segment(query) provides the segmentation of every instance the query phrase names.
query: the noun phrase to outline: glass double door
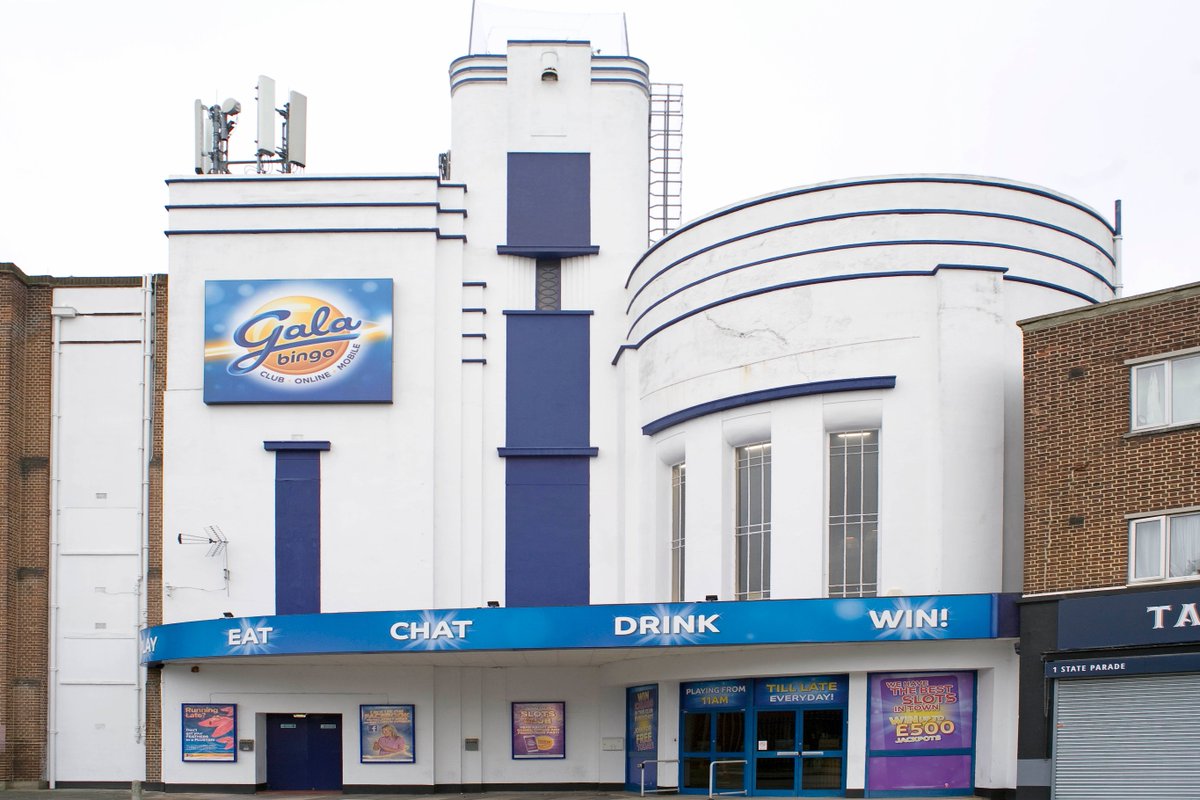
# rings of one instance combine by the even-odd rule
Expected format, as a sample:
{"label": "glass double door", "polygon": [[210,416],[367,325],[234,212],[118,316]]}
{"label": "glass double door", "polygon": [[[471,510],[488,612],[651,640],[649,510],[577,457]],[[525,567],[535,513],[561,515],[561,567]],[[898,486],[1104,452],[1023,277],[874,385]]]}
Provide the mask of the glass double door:
{"label": "glass double door", "polygon": [[845,787],[845,708],[798,708],[777,710],[759,709],[716,711],[690,711],[683,714],[683,735],[681,759],[681,788],[686,792],[709,791],[710,774],[718,793],[744,792],[753,795],[842,795]]}
{"label": "glass double door", "polygon": [[845,719],[844,708],[816,709],[758,710],[756,714],[753,768],[753,794],[839,794],[843,791],[845,768]]}

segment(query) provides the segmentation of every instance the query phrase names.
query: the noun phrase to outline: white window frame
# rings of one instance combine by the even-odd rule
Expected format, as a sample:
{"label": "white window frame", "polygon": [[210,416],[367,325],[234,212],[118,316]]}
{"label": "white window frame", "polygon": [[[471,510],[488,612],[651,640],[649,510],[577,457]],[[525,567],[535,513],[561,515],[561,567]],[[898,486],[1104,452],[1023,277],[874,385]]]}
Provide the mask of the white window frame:
{"label": "white window frame", "polygon": [[[1176,419],[1175,411],[1173,407],[1173,377],[1175,365],[1184,360],[1200,359],[1200,351],[1192,350],[1166,357],[1156,357],[1152,359],[1125,362],[1130,365],[1130,431],[1154,430],[1178,426],[1200,423],[1200,415],[1186,419]],[[1160,391],[1162,395],[1163,422],[1138,424],[1141,408],[1138,401],[1139,395],[1139,374],[1156,367],[1163,367],[1164,384]]]}
{"label": "white window frame", "polygon": [[[771,500],[773,493],[771,489],[771,442],[767,440],[751,443],[734,448],[734,600],[770,599],[771,595]],[[766,448],[762,463],[748,465],[747,469],[762,469],[763,475],[759,495],[762,504],[760,509],[762,522],[741,525],[740,487],[743,453],[754,448]],[[741,540],[746,539],[748,552],[750,548],[751,537],[759,537],[759,563],[746,565],[747,582],[743,583],[743,565],[741,555]],[[759,590],[749,589],[749,576],[756,567],[760,583]]]}
{"label": "white window frame", "polygon": [[[882,455],[882,428],[877,425],[868,427],[827,431],[824,456],[826,481],[825,490],[824,532],[825,560],[825,590],[827,596],[841,598],[878,597],[880,593],[881,549],[880,545],[882,492],[881,488],[882,472],[880,459]],[[855,590],[851,590],[845,580],[847,565],[843,562],[843,582],[839,591],[834,591],[831,580],[831,565],[835,555],[832,546],[832,531],[835,524],[830,496],[833,488],[833,477],[831,473],[831,464],[835,438],[841,436],[875,433],[875,466],[876,506],[873,511],[860,510],[859,514],[842,514],[838,521],[847,522],[852,520],[864,528],[872,523],[875,527],[874,570],[874,581],[865,581],[862,574],[863,550],[859,556],[859,581]],[[845,560],[844,546],[841,556]],[[864,487],[860,485],[860,494]]]}
{"label": "white window frame", "polygon": [[671,571],[671,602],[685,602],[686,571],[686,462],[679,462],[670,467],[670,496],[671,500],[670,539]]}
{"label": "white window frame", "polygon": [[[1132,516],[1128,518],[1128,583],[1132,585],[1187,582],[1200,579],[1200,564],[1194,573],[1175,576],[1169,576],[1170,540],[1173,520],[1189,517],[1200,517],[1200,506],[1172,512],[1141,516]],[[1137,526],[1149,522],[1157,522],[1159,539],[1158,568],[1155,575],[1136,578]]]}

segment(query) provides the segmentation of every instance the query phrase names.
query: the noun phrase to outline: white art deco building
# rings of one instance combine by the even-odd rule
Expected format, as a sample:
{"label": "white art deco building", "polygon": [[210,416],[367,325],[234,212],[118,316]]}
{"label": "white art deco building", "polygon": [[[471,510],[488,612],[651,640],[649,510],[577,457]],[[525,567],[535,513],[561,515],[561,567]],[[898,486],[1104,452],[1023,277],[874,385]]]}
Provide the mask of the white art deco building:
{"label": "white art deco building", "polygon": [[[1004,796],[1016,786],[1017,635],[1010,593],[1021,590],[1021,319],[1115,296],[1115,229],[1095,211],[1059,193],[1013,181],[957,175],[898,175],[784,189],[700,216],[647,249],[649,67],[629,55],[596,55],[587,41],[510,41],[504,53],[461,57],[450,66],[453,122],[450,175],[195,176],[170,179],[168,358],[165,362],[161,621],[140,632],[142,671],[160,672],[148,714],[162,741],[112,743],[103,764],[77,757],[87,738],[59,742],[57,781],[64,785],[147,777],[121,765],[148,760],[167,788],[413,790],[654,786],[784,795],[882,796],[930,793]],[[215,525],[226,545],[190,547],[179,532],[214,538]],[[88,604],[91,587],[64,587],[66,604]],[[95,711],[61,706],[60,725]]]}

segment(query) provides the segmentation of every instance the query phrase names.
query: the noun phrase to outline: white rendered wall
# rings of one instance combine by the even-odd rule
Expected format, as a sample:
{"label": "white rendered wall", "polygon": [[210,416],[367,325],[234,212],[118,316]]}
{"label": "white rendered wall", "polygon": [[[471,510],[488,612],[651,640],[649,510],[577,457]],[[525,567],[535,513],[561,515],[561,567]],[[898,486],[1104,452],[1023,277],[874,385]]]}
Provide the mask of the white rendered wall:
{"label": "white rendered wall", "polygon": [[[761,438],[773,441],[772,597],[819,597],[825,593],[826,432],[881,425],[880,593],[893,594],[995,592],[1020,586],[1021,507],[1020,317],[1085,303],[1079,293],[1101,300],[1111,297],[1113,234],[1094,214],[1071,200],[1036,187],[964,176],[897,176],[788,190],[713,213],[661,242],[630,272],[627,350],[620,355],[628,402],[625,446],[640,462],[641,485],[660,487],[655,496],[627,483],[626,490],[639,501],[626,529],[637,532],[624,551],[624,563],[644,577],[632,595],[663,600],[669,590],[669,513],[662,452],[687,452],[687,599],[715,593],[732,598],[732,468],[724,462],[737,442],[715,428],[752,415],[768,415]],[[895,389],[779,400],[682,422],[640,442],[637,427],[707,401],[802,383],[896,375]],[[875,404],[863,420],[838,412],[860,401]]]}
{"label": "white rendered wall", "polygon": [[52,509],[57,549],[51,551],[57,609],[52,608],[55,662],[52,666],[49,746],[52,750],[49,778],[55,781],[133,781],[144,777],[141,682],[144,671],[138,666],[136,640],[141,622],[143,496],[144,452],[143,420],[150,412],[143,401],[144,337],[154,324],[145,325],[146,296],[139,287],[55,288],[52,305],[74,309],[76,315],[57,322],[60,354],[54,357],[56,392],[55,450],[51,468],[57,479],[56,508]]}
{"label": "white rendered wall", "polygon": [[[323,611],[429,607],[457,604],[463,594],[477,596],[480,589],[465,587],[459,548],[458,423],[456,415],[462,348],[459,325],[462,303],[460,239],[439,239],[433,231],[410,233],[359,232],[202,235],[171,235],[170,360],[166,398],[164,525],[164,621],[274,612],[275,454],[262,449],[267,440],[329,440],[332,448],[321,456],[321,597]],[[394,281],[393,403],[385,404],[207,406],[203,402],[204,280],[390,277]],[[264,223],[259,209],[222,209],[221,219],[231,232],[261,227],[328,228],[340,224],[338,202],[423,202],[452,207],[462,202],[461,190],[439,190],[434,180],[300,181],[277,178],[246,181],[206,180],[172,183],[172,205],[316,202],[323,205],[288,209],[294,216]],[[220,559],[206,558],[204,549],[175,543],[177,532],[199,532],[208,524],[218,524],[229,539],[230,588],[224,591]],[[368,227],[422,228],[431,207],[367,209],[387,216]],[[194,223],[189,215],[211,212],[179,208],[172,211],[172,231],[211,230],[216,220]],[[438,214],[449,227],[461,225],[462,214]],[[402,211],[413,218],[391,218]]]}
{"label": "white rendered wall", "polygon": [[[496,456],[496,448],[505,444],[506,321],[502,311],[534,308],[534,259],[496,254],[496,246],[507,243],[507,154],[511,152],[556,152],[589,153],[591,166],[591,243],[600,246],[599,255],[562,259],[562,309],[590,311],[591,444],[600,450],[590,464],[591,601],[595,603],[618,602],[626,598],[624,562],[612,555],[622,550],[628,534],[624,523],[623,458],[620,432],[628,425],[623,404],[615,401],[622,389],[622,376],[609,363],[624,334],[622,284],[624,272],[644,250],[646,241],[648,168],[648,100],[644,64],[636,59],[596,59],[587,43],[510,43],[505,58],[466,58],[451,65],[453,180],[468,184],[470,208],[463,268],[464,279],[487,281],[477,298],[489,312],[476,320],[487,337],[484,351],[488,363],[464,379],[464,482],[464,498],[480,498],[481,508],[463,511],[478,522],[464,525],[464,541],[482,541],[485,599],[504,598],[504,461]],[[627,66],[634,82],[601,82],[600,66]],[[544,53],[555,54],[558,81],[540,80]]]}

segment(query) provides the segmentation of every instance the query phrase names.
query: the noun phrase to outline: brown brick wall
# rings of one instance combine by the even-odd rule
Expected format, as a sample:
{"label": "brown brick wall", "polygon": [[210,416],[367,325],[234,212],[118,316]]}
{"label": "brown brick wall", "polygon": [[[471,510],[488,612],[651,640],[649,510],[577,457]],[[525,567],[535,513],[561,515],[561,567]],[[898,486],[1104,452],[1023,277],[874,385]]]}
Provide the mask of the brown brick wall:
{"label": "brown brick wall", "polygon": [[[148,519],[149,525],[149,549],[146,587],[147,595],[147,626],[162,625],[163,469],[163,433],[164,393],[166,384],[168,303],[167,276],[159,275],[154,278],[155,302],[153,410]],[[160,782],[162,758],[161,669],[149,669],[146,676],[145,711],[146,725],[145,736],[146,782]]]}
{"label": "brown brick wall", "polygon": [[51,323],[50,319],[51,287],[45,280],[29,279],[10,264],[0,264],[0,459],[0,566],[5,582],[0,597],[0,674],[4,685],[0,697],[0,724],[4,724],[6,745],[0,752],[0,782],[40,780],[44,774],[46,730],[46,686],[48,643],[48,586]]}
{"label": "brown brick wall", "polygon": [[[45,780],[46,758],[49,587],[51,368],[53,361],[51,303],[55,286],[139,286],[140,278],[60,278],[26,276],[12,264],[0,263],[0,575],[4,576],[0,598],[0,725],[4,725],[4,746],[0,746],[0,789],[7,783]],[[165,276],[155,277],[156,302],[154,416],[149,518],[151,543],[148,582],[148,625],[161,624],[162,480],[162,404],[165,385],[167,302]],[[147,717],[146,750],[148,781],[161,781],[161,719],[158,671],[149,671],[145,697]]]}
{"label": "brown brick wall", "polygon": [[1025,397],[1025,518],[1024,585],[1026,594],[1125,586],[1128,573],[1128,524],[1124,515],[1200,505],[1200,426],[1130,436],[1130,368],[1124,361],[1200,346],[1200,283],[1024,323]]}

